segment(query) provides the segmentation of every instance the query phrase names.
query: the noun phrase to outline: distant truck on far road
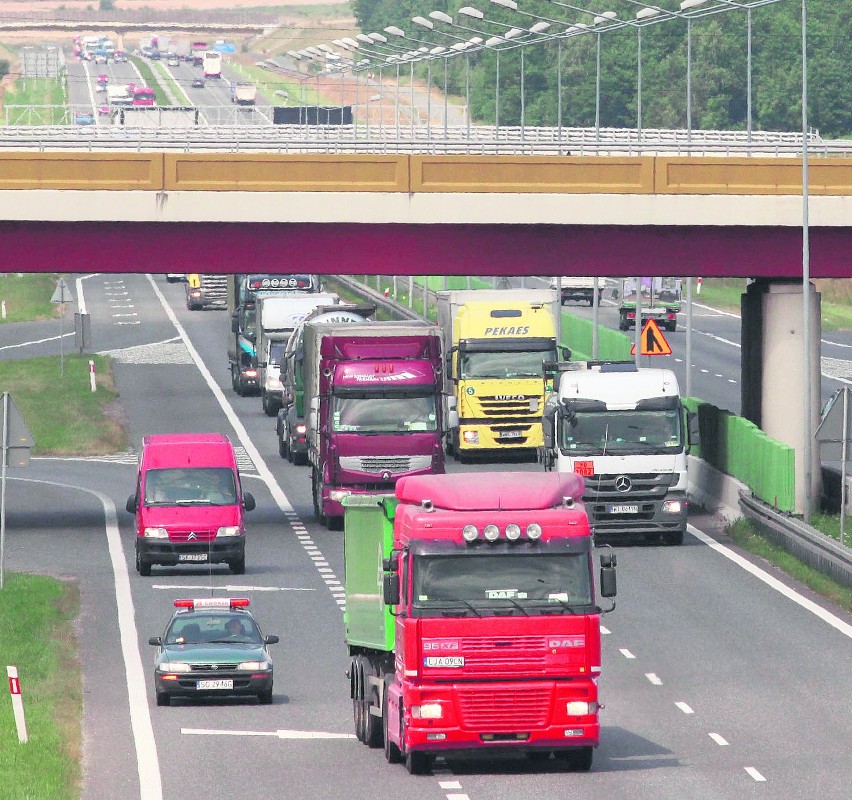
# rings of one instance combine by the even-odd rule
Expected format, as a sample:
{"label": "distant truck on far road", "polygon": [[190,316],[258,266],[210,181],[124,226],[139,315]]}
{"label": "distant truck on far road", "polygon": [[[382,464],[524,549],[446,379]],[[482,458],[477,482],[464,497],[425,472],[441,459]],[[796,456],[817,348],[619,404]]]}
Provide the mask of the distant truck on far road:
{"label": "distant truck on far road", "polygon": [[254,84],[246,82],[240,82],[230,84],[232,102],[241,105],[255,105],[257,91]]}
{"label": "distant truck on far road", "polygon": [[[594,277],[562,276],[560,284],[560,278],[554,277],[550,279],[550,289],[559,290],[562,305],[572,301],[581,302],[587,302],[589,306],[594,306]],[[604,283],[602,279],[598,279],[598,304],[600,304]]]}

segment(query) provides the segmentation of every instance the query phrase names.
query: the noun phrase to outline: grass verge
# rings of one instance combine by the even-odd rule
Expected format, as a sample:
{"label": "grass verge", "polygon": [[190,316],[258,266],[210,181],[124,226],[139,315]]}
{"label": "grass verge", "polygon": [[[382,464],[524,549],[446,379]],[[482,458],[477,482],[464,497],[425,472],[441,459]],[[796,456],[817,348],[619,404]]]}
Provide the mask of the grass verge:
{"label": "grass verge", "polygon": [[[152,71],[156,71],[158,78],[166,84],[171,92],[177,105],[182,106],[189,106],[193,105],[183,90],[176,81],[168,69],[166,65],[161,62],[151,62]],[[170,101],[169,105],[173,105]]]}
{"label": "grass verge", "polygon": [[54,315],[56,308],[50,301],[59,276],[53,273],[34,274],[30,273],[10,273],[0,273],[0,300],[5,301],[6,309],[6,319],[0,318],[0,324],[7,323],[51,319]]}
{"label": "grass verge", "polygon": [[65,120],[64,104],[67,102],[64,81],[57,78],[18,78],[4,94],[3,101],[4,106],[35,107],[44,106],[49,107],[43,109],[33,108],[32,114],[22,113],[10,118],[10,124],[62,124]]}
{"label": "grass verge", "polygon": [[[53,357],[0,361],[0,390],[9,392],[36,441],[31,455],[101,455],[124,451],[128,448],[129,439],[108,359],[101,356],[83,356],[71,355],[64,358],[64,374],[60,376],[60,357]],[[97,392],[91,393],[88,362],[90,358],[95,362]]]}
{"label": "grass verge", "polygon": [[[818,280],[814,282],[822,298],[821,319],[823,331],[844,330],[852,329],[852,280],[847,279],[839,280]],[[717,279],[703,279],[701,293],[697,296],[693,290],[694,301],[736,313],[741,313],[740,298],[746,287],[746,279],[735,278]]]}
{"label": "grass verge", "polygon": [[134,56],[130,56],[129,59],[137,68],[146,86],[154,89],[155,93],[155,101],[158,106],[168,106],[172,105],[166,93],[152,70],[150,65],[144,59]]}
{"label": "grass verge", "polygon": [[74,623],[79,607],[79,592],[76,585],[44,576],[7,573],[5,586],[0,595],[0,648],[5,664],[17,666],[19,675],[29,741],[26,745],[18,742],[11,702],[0,703],[0,793],[3,797],[33,800],[68,800],[79,797],[80,783],[82,697],[81,674]]}
{"label": "grass verge", "polygon": [[762,558],[776,566],[796,580],[848,611],[852,611],[852,588],[844,587],[825,575],[808,566],[791,554],[762,535],[746,519],[738,519],[727,528],[727,532],[734,543],[746,550]]}

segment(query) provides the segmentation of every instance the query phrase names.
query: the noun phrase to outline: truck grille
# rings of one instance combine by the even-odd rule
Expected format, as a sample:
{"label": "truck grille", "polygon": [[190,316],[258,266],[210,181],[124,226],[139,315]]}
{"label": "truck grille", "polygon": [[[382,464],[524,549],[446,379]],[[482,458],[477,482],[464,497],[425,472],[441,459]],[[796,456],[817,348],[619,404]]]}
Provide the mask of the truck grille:
{"label": "truck grille", "polygon": [[465,657],[465,677],[484,677],[507,674],[507,670],[511,670],[512,675],[518,677],[529,677],[543,675],[545,671],[546,640],[541,637],[489,637],[466,638],[462,640],[461,647]]}
{"label": "truck grille", "polygon": [[344,470],[371,473],[379,475],[386,473],[393,475],[406,474],[415,471],[428,469],[432,462],[432,457],[428,455],[407,456],[403,455],[389,455],[387,456],[343,456],[339,458],[340,468]]}
{"label": "truck grille", "polygon": [[[631,521],[652,520],[659,504],[665,497],[670,486],[677,483],[679,477],[678,473],[660,474],[607,474],[595,475],[586,479],[584,501],[587,510],[597,522],[616,520],[623,521],[625,515],[608,513],[607,507],[612,504],[638,504],[638,513],[629,515]],[[630,484],[626,490],[619,490],[616,486],[624,484],[625,477]]]}
{"label": "truck grille", "polygon": [[498,417],[513,416],[540,417],[540,413],[532,412],[530,405],[532,401],[536,401],[539,412],[542,407],[541,397],[537,395],[519,395],[515,397],[482,396],[477,399],[471,398],[474,405],[478,402],[483,417]]}
{"label": "truck grille", "polygon": [[509,732],[522,732],[547,726],[551,704],[551,683],[546,686],[537,686],[526,688],[474,687],[457,686],[457,695],[462,724],[466,730],[492,733]]}

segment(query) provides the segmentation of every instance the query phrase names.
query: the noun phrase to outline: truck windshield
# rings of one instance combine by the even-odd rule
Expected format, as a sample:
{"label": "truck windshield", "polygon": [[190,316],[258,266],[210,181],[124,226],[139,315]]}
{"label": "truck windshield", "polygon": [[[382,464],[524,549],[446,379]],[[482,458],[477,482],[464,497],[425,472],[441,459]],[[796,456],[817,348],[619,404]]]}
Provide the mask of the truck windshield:
{"label": "truck windshield", "polygon": [[227,468],[175,468],[147,470],[145,480],[145,506],[202,505],[237,505],[236,489],[233,471]]}
{"label": "truck windshield", "polygon": [[422,615],[439,615],[449,609],[473,615],[484,612],[495,615],[505,612],[517,612],[518,607],[530,614],[542,613],[543,608],[568,613],[587,608],[592,604],[590,567],[588,554],[543,554],[483,553],[476,556],[420,556],[415,561],[413,581],[413,606]]}
{"label": "truck windshield", "polygon": [[560,428],[560,449],[568,455],[638,454],[679,452],[684,448],[680,415],[677,409],[662,411],[628,411],[582,412],[562,417]]}
{"label": "truck windshield", "polygon": [[274,342],[270,343],[269,353],[269,357],[268,361],[270,366],[280,367],[281,362],[283,358],[286,346],[286,342]]}
{"label": "truck windshield", "polygon": [[332,426],[334,431],[368,434],[411,432],[428,432],[437,430],[437,418],[434,394],[418,394],[378,392],[374,393],[362,392],[352,393],[348,392],[344,395],[335,395],[333,399],[332,414]]}
{"label": "truck windshield", "polygon": [[506,351],[477,351],[465,350],[459,354],[459,371],[461,379],[471,379],[492,378],[496,379],[513,378],[542,378],[542,362],[556,360],[556,353],[554,349],[545,350],[523,351],[516,350]]}

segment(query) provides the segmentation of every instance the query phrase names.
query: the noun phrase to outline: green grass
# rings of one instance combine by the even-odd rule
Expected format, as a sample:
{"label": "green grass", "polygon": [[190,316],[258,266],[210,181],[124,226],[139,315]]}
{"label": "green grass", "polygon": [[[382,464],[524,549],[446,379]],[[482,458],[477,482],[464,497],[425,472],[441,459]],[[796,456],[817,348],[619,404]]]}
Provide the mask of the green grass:
{"label": "green grass", "polygon": [[32,113],[38,115],[37,119],[27,114],[18,114],[10,120],[12,124],[61,124],[67,121],[64,109],[67,100],[64,80],[53,78],[19,78],[5,94],[3,98],[3,106],[50,106],[45,109],[34,109]]}
{"label": "green grass", "polygon": [[0,793],[4,798],[34,800],[71,800],[80,796],[80,781],[82,694],[81,674],[74,624],[79,605],[79,593],[76,585],[43,576],[6,573],[4,589],[0,593],[0,649],[4,664],[17,666],[21,685],[29,742],[24,745],[18,741],[11,703],[7,690],[0,706]]}
{"label": "green grass", "polygon": [[[840,515],[813,514],[811,518],[811,525],[824,534],[838,541],[840,537]],[[847,513],[844,525],[844,534],[845,544],[852,545],[852,518]]]}
{"label": "green grass", "polygon": [[[852,280],[819,280],[814,282],[822,297],[822,331],[846,330],[852,329]],[[700,294],[695,295],[695,284],[693,290],[693,299],[697,302],[736,313],[741,312],[740,298],[746,287],[746,279],[734,278],[714,279],[708,278],[703,280]]]}
{"label": "green grass", "polygon": [[852,611],[852,588],[845,587],[805,564],[782,548],[762,535],[746,519],[739,519],[727,528],[727,532],[734,543],[778,567],[793,578],[819,594],[831,600],[848,611]]}
{"label": "green grass", "polygon": [[171,102],[163,89],[157,80],[149,63],[140,57],[133,56],[129,56],[129,60],[137,67],[145,85],[155,90],[155,101],[158,106],[170,106]]}
{"label": "green grass", "polygon": [[[101,455],[127,450],[128,434],[122,421],[122,415],[108,359],[100,356],[65,355],[64,375],[60,376],[60,357],[53,357],[0,361],[0,392],[9,391],[33,436],[35,444],[31,455]],[[91,393],[88,366],[89,358],[94,359],[97,378],[97,392]]]}
{"label": "green grass", "polygon": [[[175,99],[176,104],[180,106],[189,106],[193,105],[182,88],[178,85],[165,65],[161,62],[151,62],[152,71],[156,72],[160,78],[168,87]],[[167,104],[172,105],[169,101]]]}
{"label": "green grass", "polygon": [[17,273],[5,272],[0,274],[0,300],[4,300],[6,305],[6,319],[0,318],[0,324],[16,322],[49,319],[53,317],[56,308],[50,301],[59,276],[54,273]]}
{"label": "green grass", "polygon": [[[276,105],[339,105],[340,101],[339,94],[336,99],[330,94],[317,90],[316,79],[307,76],[301,81],[297,81],[275,72],[269,71],[253,65],[246,65],[233,63],[229,66],[243,76],[257,85],[259,91]],[[287,92],[289,98],[283,98],[274,94],[279,89]]]}

